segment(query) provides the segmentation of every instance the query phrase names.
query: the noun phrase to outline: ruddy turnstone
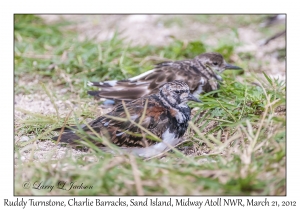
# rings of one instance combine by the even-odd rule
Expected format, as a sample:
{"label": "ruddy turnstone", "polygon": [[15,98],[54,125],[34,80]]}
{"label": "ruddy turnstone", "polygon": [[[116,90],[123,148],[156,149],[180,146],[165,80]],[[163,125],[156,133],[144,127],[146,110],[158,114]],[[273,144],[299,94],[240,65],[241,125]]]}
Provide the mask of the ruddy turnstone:
{"label": "ruddy turnstone", "polygon": [[139,75],[125,80],[119,80],[121,81],[114,80],[102,82],[89,82],[89,86],[96,86],[100,87],[100,91],[88,91],[88,93],[96,98],[101,98],[123,100],[133,100],[148,95],[157,93],[162,85],[167,82],[171,82],[175,80],[181,80],[188,84],[193,95],[197,98],[201,92],[207,92],[217,90],[219,86],[218,82],[222,80],[220,73],[227,69],[241,69],[240,67],[229,64],[226,62],[221,54],[212,52],[213,53],[204,53],[199,55],[193,59],[187,60],[164,62],[156,65],[155,68]]}
{"label": "ruddy turnstone", "polygon": [[[111,143],[120,147],[123,151],[131,153],[144,158],[155,156],[163,152],[172,146],[177,145],[187,129],[190,118],[191,111],[186,101],[194,101],[199,102],[201,101],[191,94],[188,85],[182,81],[175,81],[166,83],[159,88],[159,92],[139,99],[117,105],[113,110],[106,115],[100,117],[90,123],[82,129],[91,136],[96,136],[94,132],[102,136],[109,136]],[[60,142],[73,144],[85,138],[76,132],[66,132],[61,135]],[[93,141],[91,137],[86,136],[86,138],[94,142],[97,146],[104,147],[103,143]],[[161,141],[153,140],[155,136],[161,139]],[[58,136],[52,139],[57,140]],[[120,118],[127,119],[121,121]],[[90,128],[94,130],[93,132]]]}

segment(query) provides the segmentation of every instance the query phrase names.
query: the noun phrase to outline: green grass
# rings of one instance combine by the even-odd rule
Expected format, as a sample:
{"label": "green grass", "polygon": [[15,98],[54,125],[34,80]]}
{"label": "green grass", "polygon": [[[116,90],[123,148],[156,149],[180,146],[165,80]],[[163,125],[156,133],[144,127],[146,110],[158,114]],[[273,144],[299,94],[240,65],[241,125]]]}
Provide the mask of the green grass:
{"label": "green grass", "polygon": [[[176,60],[193,57],[206,51],[216,51],[222,53],[227,61],[234,54],[237,43],[233,41],[219,43],[216,48],[206,45],[202,39],[186,43],[183,41],[174,39],[172,43],[166,46],[133,46],[121,39],[116,31],[112,39],[99,43],[89,39],[79,41],[77,32],[67,28],[74,23],[64,21],[54,24],[46,24],[38,16],[15,15],[15,95],[46,94],[56,112],[48,114],[33,112],[19,108],[15,110],[26,114],[22,119],[15,119],[15,135],[20,137],[24,135],[32,137],[29,143],[15,142],[15,195],[22,195],[221,195],[284,195],[286,186],[285,172],[286,168],[286,136],[285,129],[286,123],[285,112],[280,112],[278,107],[285,107],[286,99],[285,83],[267,76],[246,75],[239,71],[240,82],[235,80],[236,74],[232,72],[225,72],[220,90],[205,94],[201,98],[202,104],[193,103],[189,104],[196,110],[186,135],[187,141],[176,150],[166,153],[166,157],[144,160],[126,155],[117,157],[101,151],[91,144],[89,152],[73,159],[68,152],[63,159],[52,159],[56,146],[48,152],[44,161],[40,161],[35,155],[37,148],[36,141],[49,139],[56,134],[53,130],[66,124],[71,125],[82,124],[85,120],[94,119],[98,104],[85,93],[92,88],[86,86],[87,81],[97,81],[111,79],[122,79],[133,76],[150,69],[156,63],[166,60]],[[93,186],[92,189],[72,190],[63,190],[56,187],[52,190],[24,189],[23,184],[27,181],[57,186],[58,181]],[[78,107],[72,112],[60,109],[57,104],[57,100],[68,101]],[[232,28],[249,23],[249,19],[245,17],[241,19],[237,16],[228,17],[234,22]],[[185,156],[179,151],[186,146],[193,147],[200,153],[192,156]],[[252,57],[242,53],[238,56],[245,57],[243,63],[235,65],[246,65]],[[22,156],[25,151],[30,154],[28,161],[22,162]],[[190,16],[197,20],[209,21],[209,17]],[[58,94],[61,88],[68,89],[64,94]],[[37,84],[26,85],[38,78]],[[215,16],[215,20],[220,20],[221,16]],[[232,37],[239,37],[233,32]]]}

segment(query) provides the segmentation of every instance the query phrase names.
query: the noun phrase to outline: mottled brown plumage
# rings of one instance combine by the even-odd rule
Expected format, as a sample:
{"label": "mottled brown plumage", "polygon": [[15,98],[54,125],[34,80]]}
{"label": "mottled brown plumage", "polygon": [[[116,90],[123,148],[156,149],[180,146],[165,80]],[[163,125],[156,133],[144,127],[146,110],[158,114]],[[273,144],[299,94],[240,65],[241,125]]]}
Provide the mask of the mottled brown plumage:
{"label": "mottled brown plumage", "polygon": [[[159,153],[167,149],[168,144],[174,146],[179,142],[179,138],[184,134],[188,126],[188,122],[190,118],[190,109],[186,103],[188,100],[199,101],[190,93],[189,88],[183,81],[176,81],[164,84],[160,89],[158,93],[125,103],[125,107],[121,104],[117,105],[112,111],[105,116],[102,116],[82,128],[89,135],[95,136],[92,130],[89,129],[89,126],[101,136],[105,136],[109,138],[112,143],[128,151],[143,157],[150,157]],[[73,144],[82,139],[78,132],[67,132],[62,135],[60,141]],[[151,135],[135,124],[139,124],[156,136],[162,139],[162,142],[155,141]],[[114,117],[125,119],[127,117],[126,112],[127,108],[131,120],[121,121],[117,119],[114,119]],[[100,142],[94,141],[99,146],[104,146]],[[56,141],[59,137],[54,137]],[[92,140],[91,138],[87,137],[85,138]]]}
{"label": "mottled brown plumage", "polygon": [[97,98],[104,98],[122,100],[131,100],[157,93],[159,89],[164,83],[176,80],[181,80],[188,84],[192,93],[197,98],[201,92],[207,92],[217,90],[219,85],[218,82],[223,79],[218,75],[227,69],[242,69],[239,67],[227,64],[222,55],[218,53],[204,53],[192,59],[186,60],[165,62],[157,64],[155,68],[135,77],[126,80],[99,82],[90,82],[89,85],[100,87],[100,91],[88,91],[89,94],[94,96]]}

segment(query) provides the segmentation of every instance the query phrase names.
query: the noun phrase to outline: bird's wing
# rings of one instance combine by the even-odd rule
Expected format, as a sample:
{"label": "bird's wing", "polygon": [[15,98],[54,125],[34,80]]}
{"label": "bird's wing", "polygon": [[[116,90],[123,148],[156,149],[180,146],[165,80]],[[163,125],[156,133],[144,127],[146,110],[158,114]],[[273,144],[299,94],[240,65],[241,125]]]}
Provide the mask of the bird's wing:
{"label": "bird's wing", "polygon": [[129,79],[125,80],[116,81],[96,82],[90,83],[91,86],[97,86],[101,88],[101,91],[89,91],[88,93],[96,97],[105,98],[124,100],[131,100],[146,96],[147,95],[156,93],[161,86],[167,82],[170,82],[176,80],[181,80],[185,82],[189,85],[191,92],[192,92],[198,87],[201,76],[195,69],[196,67],[192,64],[192,60],[184,60],[186,61],[165,62],[157,64],[155,68],[144,73]]}
{"label": "bird's wing", "polygon": [[[95,136],[94,132],[88,127],[90,127],[101,136],[105,136],[109,135],[110,141],[118,146],[125,147],[145,147],[153,144],[158,140],[155,140],[155,136],[160,137],[169,125],[169,121],[167,117],[167,112],[166,108],[160,105],[158,101],[155,98],[152,97],[148,98],[143,98],[130,102],[126,103],[126,108],[121,104],[117,105],[111,112],[104,116],[102,116],[93,121],[88,124],[90,125],[83,128],[86,133],[90,135]],[[76,140],[82,139],[76,133],[66,133],[61,136],[61,142],[73,143]],[[127,110],[130,116],[130,120],[122,121],[115,118],[127,119],[126,110]],[[148,133],[144,130],[140,128],[135,124],[140,124],[144,128],[152,133]],[[147,109],[144,108],[147,103]]]}

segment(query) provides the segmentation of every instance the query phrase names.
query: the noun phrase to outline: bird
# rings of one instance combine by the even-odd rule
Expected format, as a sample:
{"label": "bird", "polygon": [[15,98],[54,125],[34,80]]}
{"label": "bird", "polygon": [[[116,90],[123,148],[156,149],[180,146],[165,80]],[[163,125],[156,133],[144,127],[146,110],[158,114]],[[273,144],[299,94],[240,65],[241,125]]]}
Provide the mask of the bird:
{"label": "bird", "polygon": [[228,64],[220,53],[212,52],[204,53],[197,56],[193,59],[163,62],[156,65],[154,69],[147,71],[137,76],[124,80],[115,80],[100,82],[88,82],[88,86],[95,86],[100,87],[99,91],[88,91],[88,94],[94,96],[96,99],[103,98],[115,100],[124,100],[129,101],[149,95],[157,93],[162,85],[167,82],[171,82],[175,80],[181,80],[188,84],[193,95],[198,98],[200,93],[213,91],[219,89],[219,82],[223,80],[220,74],[227,69],[243,69],[240,67]]}
{"label": "bird", "polygon": [[[160,87],[158,92],[135,100],[124,102],[115,106],[112,111],[105,115],[99,117],[81,129],[90,136],[85,137],[101,148],[106,147],[103,143],[94,140],[91,136],[96,137],[95,132],[101,136],[108,137],[111,143],[119,147],[122,152],[129,153],[143,158],[147,158],[155,156],[178,144],[187,129],[191,114],[191,110],[187,103],[189,101],[202,102],[191,93],[189,87],[184,81],[175,80],[175,81],[166,83]],[[54,137],[51,139],[61,142],[67,143],[73,145],[80,143],[84,138],[78,131],[64,132],[61,136]],[[155,140],[156,136],[162,141]]]}

